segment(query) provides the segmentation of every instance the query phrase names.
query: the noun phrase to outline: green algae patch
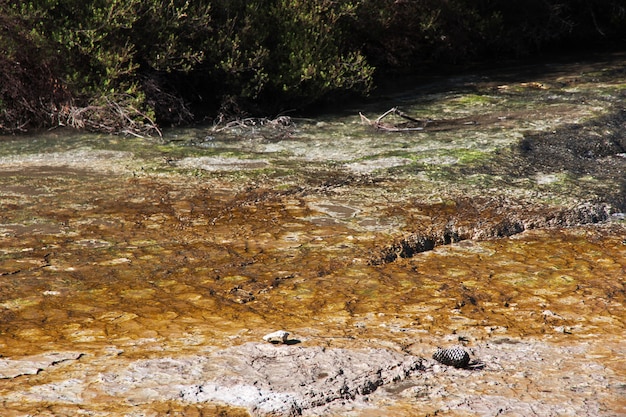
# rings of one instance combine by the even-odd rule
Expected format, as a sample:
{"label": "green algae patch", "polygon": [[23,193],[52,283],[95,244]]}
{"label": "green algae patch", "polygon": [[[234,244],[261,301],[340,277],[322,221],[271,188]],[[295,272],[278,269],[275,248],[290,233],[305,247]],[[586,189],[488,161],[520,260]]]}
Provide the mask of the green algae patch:
{"label": "green algae patch", "polygon": [[476,94],[468,94],[451,100],[455,103],[461,106],[478,106],[480,107],[498,103],[501,99],[495,96],[482,95]]}

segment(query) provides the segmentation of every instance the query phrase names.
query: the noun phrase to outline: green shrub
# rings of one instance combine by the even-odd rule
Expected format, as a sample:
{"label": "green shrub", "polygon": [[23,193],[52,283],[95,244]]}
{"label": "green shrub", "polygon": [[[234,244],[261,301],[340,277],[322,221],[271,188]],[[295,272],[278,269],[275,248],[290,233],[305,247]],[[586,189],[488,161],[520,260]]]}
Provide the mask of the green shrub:
{"label": "green shrub", "polygon": [[366,93],[372,88],[375,68],[378,75],[393,72],[415,73],[442,63],[461,63],[486,57],[522,56],[571,42],[587,40],[620,42],[626,35],[626,7],[618,0],[533,0],[524,3],[502,0],[170,0],[25,0],[18,2],[0,1],[0,118],[0,131],[16,131],[64,124],[89,129],[136,134],[159,132],[156,125],[186,124],[220,112],[231,117],[245,111],[268,112],[309,105],[341,95]]}
{"label": "green shrub", "polygon": [[[38,74],[42,68],[50,71],[55,85],[60,85],[67,94],[49,105],[45,112],[54,115],[48,123],[53,122],[109,131],[119,131],[125,119],[131,132],[140,133],[144,130],[154,130],[155,106],[149,104],[144,87],[148,71],[169,73],[188,71],[203,60],[203,50],[209,46],[210,21],[209,8],[202,1],[192,2],[188,1],[100,0],[86,2],[82,0],[31,0],[12,6],[2,5],[1,15],[20,29],[8,43],[36,51],[28,56],[31,69],[23,69],[33,76],[46,78],[44,74]],[[31,107],[22,112],[31,119],[31,125],[46,124],[35,114],[44,110]],[[152,95],[162,93],[160,86],[152,84]],[[20,62],[9,54],[4,64]],[[39,95],[46,92],[46,85],[37,85]],[[2,92],[5,99],[8,93],[5,87]],[[23,28],[32,28],[27,34]],[[116,118],[107,121],[113,114]]]}
{"label": "green shrub", "polygon": [[213,2],[214,32],[211,52],[207,51],[206,61],[202,66],[211,80],[210,85],[222,85],[216,91],[226,105],[234,100],[246,104],[254,102],[273,108],[311,103],[327,95],[341,91],[367,92],[371,87],[373,68],[367,64],[365,58],[357,48],[349,48],[346,22],[354,18],[355,2],[323,0],[314,2],[294,0],[283,0],[269,1],[244,1]]}
{"label": "green shrub", "polygon": [[272,64],[270,72],[274,75],[270,80],[272,92],[282,92],[286,99],[297,98],[309,101],[315,101],[331,92],[342,91],[354,91],[367,92],[371,88],[373,69],[358,48],[349,49],[346,41],[350,35],[346,31],[356,16],[357,2],[324,0],[313,2],[302,0],[280,0],[270,11],[272,20],[278,24],[271,51]]}

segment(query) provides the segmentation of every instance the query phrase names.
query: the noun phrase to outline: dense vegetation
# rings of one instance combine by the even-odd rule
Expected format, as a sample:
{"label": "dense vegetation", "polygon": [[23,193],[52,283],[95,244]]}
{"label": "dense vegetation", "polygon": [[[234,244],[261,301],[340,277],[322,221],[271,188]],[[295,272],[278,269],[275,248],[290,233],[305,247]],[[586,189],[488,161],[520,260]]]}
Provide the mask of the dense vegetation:
{"label": "dense vegetation", "polygon": [[460,64],[472,61],[505,57],[523,57],[578,44],[623,46],[626,39],[626,7],[622,0],[257,0],[25,0],[19,2],[0,0],[0,131],[11,132],[62,125],[116,133],[147,134],[157,133],[157,126],[182,125],[219,117],[234,117],[244,112],[273,113],[294,107],[300,108],[370,91],[379,78],[392,73],[418,73],[441,64]]}

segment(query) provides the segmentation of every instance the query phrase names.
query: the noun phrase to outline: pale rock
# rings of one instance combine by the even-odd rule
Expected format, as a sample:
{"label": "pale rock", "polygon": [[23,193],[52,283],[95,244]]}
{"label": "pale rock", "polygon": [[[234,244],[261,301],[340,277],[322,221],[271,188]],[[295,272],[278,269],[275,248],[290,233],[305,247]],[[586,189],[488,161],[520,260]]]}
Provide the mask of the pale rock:
{"label": "pale rock", "polygon": [[263,336],[263,340],[267,341],[267,342],[275,344],[285,343],[289,340],[288,339],[290,333],[283,330],[280,330],[273,332]]}

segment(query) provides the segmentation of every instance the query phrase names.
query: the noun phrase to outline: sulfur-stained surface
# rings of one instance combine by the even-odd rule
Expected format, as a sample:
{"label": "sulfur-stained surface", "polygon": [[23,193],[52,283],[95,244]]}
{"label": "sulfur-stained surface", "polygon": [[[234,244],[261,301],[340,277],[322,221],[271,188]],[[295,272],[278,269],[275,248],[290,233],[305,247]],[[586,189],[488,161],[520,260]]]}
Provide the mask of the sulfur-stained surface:
{"label": "sulfur-stained surface", "polygon": [[[610,61],[556,66],[543,73],[498,79],[492,75],[471,76],[425,91],[414,91],[389,100],[415,116],[439,121],[418,132],[385,133],[361,124],[357,111],[346,116],[297,121],[285,128],[240,126],[217,132],[209,128],[166,132],[162,140],[48,133],[35,137],[2,138],[0,142],[0,350],[0,394],[7,415],[245,415],[248,411],[218,403],[186,402],[160,394],[155,376],[115,389],[107,375],[120,375],[145,360],[195,360],[232,347],[261,341],[264,334],[281,329],[290,330],[301,346],[346,349],[383,348],[428,359],[422,376],[374,391],[368,399],[321,409],[326,415],[486,415],[580,415],[618,415],[626,412],[626,291],[626,155],[623,56]],[[485,367],[474,370],[447,369],[429,359],[438,345],[463,343]],[[163,371],[161,388],[189,383]],[[372,119],[388,109],[379,103],[362,109]],[[194,384],[212,376],[197,374]]]}

